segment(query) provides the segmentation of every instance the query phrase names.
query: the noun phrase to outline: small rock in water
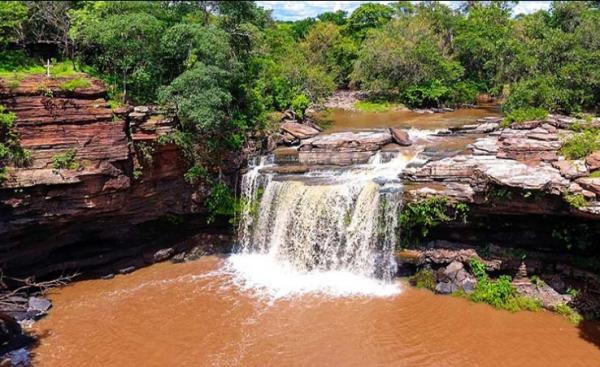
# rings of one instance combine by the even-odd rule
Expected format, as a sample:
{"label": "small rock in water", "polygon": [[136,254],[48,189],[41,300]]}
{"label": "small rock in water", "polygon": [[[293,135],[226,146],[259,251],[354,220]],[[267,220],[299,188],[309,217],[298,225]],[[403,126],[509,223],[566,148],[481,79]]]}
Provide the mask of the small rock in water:
{"label": "small rock in water", "polygon": [[119,273],[122,274],[127,274],[132,272],[136,269],[135,266],[130,266],[125,268],[119,269]]}
{"label": "small rock in water", "polygon": [[31,360],[29,351],[25,348],[21,348],[10,352],[5,355],[7,360],[8,358],[9,364],[5,364],[5,360],[2,360],[0,366],[4,367],[5,365],[11,367],[27,367],[31,366]]}
{"label": "small rock in water", "polygon": [[28,303],[28,311],[34,311],[45,312],[50,309],[52,305],[51,301],[45,298],[37,297],[30,297]]}
{"label": "small rock in water", "polygon": [[114,273],[109,273],[111,274],[108,274],[101,276],[101,279],[106,280],[112,279],[116,276],[115,275]]}
{"label": "small rock in water", "polygon": [[155,262],[159,262],[164,261],[170,258],[174,254],[175,250],[172,248],[167,248],[157,251],[154,255],[154,260]]}

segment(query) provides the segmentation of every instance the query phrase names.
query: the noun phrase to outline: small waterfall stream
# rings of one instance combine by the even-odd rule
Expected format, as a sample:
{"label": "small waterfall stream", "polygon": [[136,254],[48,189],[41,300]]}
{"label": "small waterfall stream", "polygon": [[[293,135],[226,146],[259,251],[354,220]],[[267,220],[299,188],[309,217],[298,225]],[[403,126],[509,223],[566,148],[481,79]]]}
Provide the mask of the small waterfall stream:
{"label": "small waterfall stream", "polygon": [[399,173],[413,158],[402,154],[377,152],[368,163],[337,170],[314,170],[305,174],[283,175],[260,172],[273,164],[268,157],[262,157],[251,164],[247,173],[243,177],[241,187],[243,209],[238,231],[238,250],[231,260],[238,271],[244,273],[246,283],[255,281],[260,286],[271,287],[275,277],[281,279],[285,274],[294,277],[294,281],[289,280],[277,290],[292,293],[296,291],[319,291],[339,293],[368,293],[372,291],[363,282],[389,287],[396,271],[394,252],[398,236],[398,214],[401,206],[402,188],[398,178]]}

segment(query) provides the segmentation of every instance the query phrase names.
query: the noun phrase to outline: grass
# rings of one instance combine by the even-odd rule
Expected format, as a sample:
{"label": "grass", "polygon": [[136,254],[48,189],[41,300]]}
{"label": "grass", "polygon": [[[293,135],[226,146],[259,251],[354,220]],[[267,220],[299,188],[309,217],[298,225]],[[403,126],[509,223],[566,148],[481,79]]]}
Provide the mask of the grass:
{"label": "grass", "polygon": [[[46,67],[40,63],[31,65],[7,67],[0,68],[0,78],[9,80],[20,81],[30,75],[38,75],[46,73]],[[52,77],[67,77],[79,74],[75,69],[71,61],[62,61],[64,62],[51,63],[52,66],[50,72]]]}
{"label": "grass", "polygon": [[427,289],[433,291],[435,290],[436,282],[435,272],[431,269],[422,268],[416,272],[413,276],[409,277],[410,284],[418,288]]}
{"label": "grass", "polygon": [[593,128],[585,130],[581,133],[577,133],[568,138],[564,141],[560,151],[562,155],[569,159],[578,159],[583,158],[595,151],[600,149],[600,130]]}
{"label": "grass", "polygon": [[578,325],[583,319],[583,317],[575,310],[571,307],[564,303],[560,303],[554,306],[554,311],[559,314],[566,317],[569,321],[575,325]]}
{"label": "grass", "polygon": [[505,117],[501,124],[502,127],[507,127],[513,123],[520,123],[528,121],[539,120],[545,119],[548,115],[548,111],[542,108],[520,108],[506,113]]}
{"label": "grass", "polygon": [[591,178],[600,178],[600,170],[598,170],[593,172],[588,176]]}
{"label": "grass", "polygon": [[378,113],[392,111],[405,106],[400,104],[387,101],[358,101],[353,105],[356,109],[362,112],[373,112]]}
{"label": "grass", "polygon": [[92,84],[89,80],[81,78],[75,78],[77,79],[72,79],[62,83],[59,86],[60,89],[66,91],[74,91],[77,89],[83,89],[91,87]]}

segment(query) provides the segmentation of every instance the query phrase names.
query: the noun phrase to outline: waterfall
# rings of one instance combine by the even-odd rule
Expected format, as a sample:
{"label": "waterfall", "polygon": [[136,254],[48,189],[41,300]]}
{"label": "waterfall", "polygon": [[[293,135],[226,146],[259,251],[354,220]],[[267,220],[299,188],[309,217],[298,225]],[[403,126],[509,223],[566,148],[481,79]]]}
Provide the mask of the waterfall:
{"label": "waterfall", "polygon": [[396,153],[383,153],[379,152],[366,164],[335,171],[315,171],[301,175],[281,175],[260,173],[268,161],[264,158],[256,165],[252,165],[242,179],[241,190],[243,206],[238,232],[238,255],[264,255],[278,264],[301,274],[332,272],[343,272],[355,276],[382,281],[391,281],[396,271],[394,252],[397,241],[398,214],[401,203],[402,188],[397,176],[411,159]]}

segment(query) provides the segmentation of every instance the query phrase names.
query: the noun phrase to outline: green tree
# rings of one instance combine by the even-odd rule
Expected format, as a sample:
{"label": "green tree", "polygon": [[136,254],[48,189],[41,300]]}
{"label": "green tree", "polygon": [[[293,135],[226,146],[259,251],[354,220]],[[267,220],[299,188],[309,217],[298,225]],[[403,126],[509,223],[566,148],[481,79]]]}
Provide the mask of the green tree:
{"label": "green tree", "polygon": [[366,3],[361,5],[355,10],[352,13],[348,19],[347,26],[348,32],[353,36],[359,40],[362,40],[366,37],[368,30],[381,27],[391,20],[394,13],[394,9],[384,4],[372,3]]}
{"label": "green tree", "polygon": [[134,12],[122,14],[109,14],[103,17],[102,11],[97,11],[97,5],[93,4],[74,14],[75,25],[72,31],[73,38],[80,43],[84,60],[92,64],[102,73],[109,75],[111,79],[121,85],[124,99],[132,98],[139,102],[148,102],[154,100],[157,87],[160,83],[160,73],[161,65],[159,57],[159,48],[161,36],[165,30],[164,23],[152,15],[145,12]]}
{"label": "green tree", "polygon": [[22,23],[27,19],[28,10],[23,1],[5,1],[0,6],[0,47],[4,47],[9,41],[14,41],[20,37]]}
{"label": "green tree", "polygon": [[318,20],[322,22],[329,22],[335,24],[339,26],[345,25],[347,22],[347,12],[342,10],[338,10],[334,12],[325,12],[321,14],[317,17]]}

